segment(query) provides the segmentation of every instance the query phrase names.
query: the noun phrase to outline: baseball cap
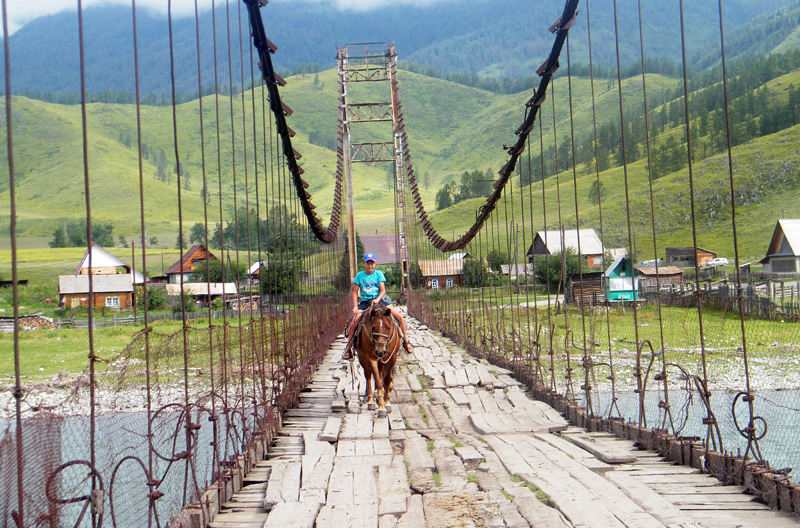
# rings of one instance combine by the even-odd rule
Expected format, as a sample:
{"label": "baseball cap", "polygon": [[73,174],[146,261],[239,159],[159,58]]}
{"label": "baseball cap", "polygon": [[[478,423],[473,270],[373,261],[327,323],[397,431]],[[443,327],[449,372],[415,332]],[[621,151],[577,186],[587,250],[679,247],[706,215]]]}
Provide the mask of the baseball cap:
{"label": "baseball cap", "polygon": [[371,253],[368,253],[364,255],[363,260],[364,262],[371,261],[376,261],[376,259],[375,255]]}

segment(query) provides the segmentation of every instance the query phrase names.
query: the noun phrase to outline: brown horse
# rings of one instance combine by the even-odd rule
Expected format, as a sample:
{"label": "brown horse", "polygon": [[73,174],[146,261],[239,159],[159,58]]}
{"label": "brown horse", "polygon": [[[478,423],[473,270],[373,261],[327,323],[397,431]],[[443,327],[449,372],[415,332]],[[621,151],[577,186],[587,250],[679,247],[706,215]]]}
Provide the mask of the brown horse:
{"label": "brown horse", "polygon": [[364,314],[361,327],[355,341],[355,347],[359,361],[364,371],[367,388],[366,400],[370,411],[374,409],[372,382],[374,379],[375,389],[375,395],[378,407],[378,417],[385,417],[391,411],[390,400],[390,394],[393,389],[393,371],[402,342],[402,336],[397,324],[388,309],[378,304],[372,304]]}

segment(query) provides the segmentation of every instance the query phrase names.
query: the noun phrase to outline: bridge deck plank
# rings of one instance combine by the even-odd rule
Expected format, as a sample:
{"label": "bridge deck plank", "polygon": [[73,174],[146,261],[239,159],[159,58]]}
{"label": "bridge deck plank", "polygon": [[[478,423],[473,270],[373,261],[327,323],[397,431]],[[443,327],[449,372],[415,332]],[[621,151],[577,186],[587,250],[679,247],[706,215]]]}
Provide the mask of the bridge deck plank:
{"label": "bridge deck plank", "polygon": [[[285,413],[283,430],[266,456],[246,478],[253,483],[225,501],[210,528],[288,526],[404,528],[409,527],[460,526],[637,527],[716,528],[738,526],[799,527],[796,519],[768,510],[736,486],[723,486],[715,479],[692,468],[665,463],[658,454],[637,450],[632,442],[604,433],[590,433],[568,425],[562,416],[546,404],[533,400],[507,370],[479,363],[448,340],[435,335],[409,319],[410,339],[416,352],[400,356],[392,401],[393,412],[381,420],[358,399],[364,388],[363,374],[339,363],[344,340],[338,339],[300,398],[299,405]],[[552,433],[559,430],[568,438],[581,438],[603,452],[636,461],[609,465],[576,443]],[[536,498],[545,492],[547,504]]]}

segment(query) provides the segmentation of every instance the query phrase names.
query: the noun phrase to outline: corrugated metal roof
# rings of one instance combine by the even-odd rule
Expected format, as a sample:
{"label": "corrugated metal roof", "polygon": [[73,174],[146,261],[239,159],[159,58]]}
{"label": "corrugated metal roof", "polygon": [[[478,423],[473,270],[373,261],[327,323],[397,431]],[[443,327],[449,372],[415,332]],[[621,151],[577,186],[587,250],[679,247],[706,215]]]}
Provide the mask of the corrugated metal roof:
{"label": "corrugated metal roof", "polygon": [[257,261],[253,264],[252,264],[248,270],[248,275],[252,275],[258,271],[259,271],[261,266],[266,267],[268,266],[268,260],[264,260],[262,261]]}
{"label": "corrugated metal roof", "polygon": [[[210,283],[210,295],[215,296],[219,296],[223,295],[223,287],[225,295],[236,295],[237,291],[236,284],[232,282],[228,283]],[[183,283],[184,292],[189,295],[209,295],[209,284],[204,282]],[[180,284],[167,284],[166,287],[167,294],[171,296],[179,296],[181,291]]]}
{"label": "corrugated metal roof", "polygon": [[[132,278],[130,274],[116,274],[114,275],[92,275],[94,293],[121,293],[133,291]],[[59,294],[71,294],[84,293],[88,294],[89,290],[89,275],[63,275],[59,277]]]}
{"label": "corrugated metal roof", "polygon": [[423,276],[459,275],[463,273],[464,260],[451,260],[420,260],[418,263],[422,271]]}
{"label": "corrugated metal roof", "polygon": [[787,241],[792,250],[793,256],[800,256],[800,219],[778,219],[778,224],[782,230]]}
{"label": "corrugated metal roof", "polygon": [[[675,275],[679,274],[682,275],[683,271],[679,268],[675,266],[659,266],[658,271],[658,275],[661,276]],[[636,266],[637,271],[642,274],[655,277],[656,275],[656,267],[640,267]]]}
{"label": "corrugated metal roof", "polygon": [[[588,228],[589,229],[571,230],[564,230],[563,234],[564,238],[564,246],[578,252],[578,237],[580,237],[581,254],[586,255],[604,254],[603,244],[594,229]],[[539,231],[537,235],[546,246],[550,254],[558,253],[562,252],[561,239],[561,233],[558,229],[551,231]]]}
{"label": "corrugated metal roof", "polygon": [[[92,265],[93,269],[108,267],[123,267],[130,270],[130,267],[118,258],[112,255],[100,245],[93,242],[91,247]],[[76,269],[75,275],[79,274],[81,269],[88,269],[89,265],[89,254],[90,250],[87,250],[84,255],[80,263]]]}
{"label": "corrugated metal roof", "polygon": [[507,275],[511,274],[512,275],[533,275],[534,271],[534,267],[533,264],[527,264],[511,265],[501,264],[501,270],[502,274]]}
{"label": "corrugated metal roof", "polygon": [[387,264],[397,262],[396,239],[396,234],[369,234],[367,235],[359,235],[364,246],[365,253],[373,253],[376,257],[376,264]]}

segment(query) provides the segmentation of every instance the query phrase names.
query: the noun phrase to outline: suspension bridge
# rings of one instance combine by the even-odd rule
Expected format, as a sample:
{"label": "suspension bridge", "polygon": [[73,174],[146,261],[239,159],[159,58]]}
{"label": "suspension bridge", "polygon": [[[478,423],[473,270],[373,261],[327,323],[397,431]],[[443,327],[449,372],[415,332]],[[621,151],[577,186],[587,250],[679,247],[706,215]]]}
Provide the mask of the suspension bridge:
{"label": "suspension bridge", "polygon": [[[265,30],[266,0],[226,4],[228,19],[213,23],[212,36],[196,31],[198,95],[205,92],[199,42],[214,39],[214,93],[179,107],[176,90],[172,12],[168,10],[172,96],[168,145],[174,166],[181,269],[190,264],[184,250],[189,159],[202,179],[203,246],[219,245],[227,254],[220,281],[250,295],[247,308],[216,313],[210,301],[206,319],[190,310],[183,275],[179,275],[181,330],[167,333],[151,321],[150,288],[140,290],[142,328],[120,354],[97,346],[97,325],[88,324],[84,375],[43,400],[41,387],[25,382],[17,255],[17,151],[24,128],[15,106],[11,56],[5,39],[5,108],[14,332],[14,377],[0,439],[0,509],[3,526],[147,527],[312,526],[787,526],[797,524],[800,501],[798,446],[797,317],[793,302],[777,304],[774,284],[767,298],[738,271],[722,286],[703,286],[699,255],[692,124],[684,54],[681,135],[688,169],[673,175],[689,193],[682,212],[691,233],[695,282],[662,288],[654,172],[658,161],[651,154],[642,26],[619,28],[613,1],[617,88],[604,95],[618,121],[622,224],[610,228],[602,192],[589,2],[568,1],[551,27],[553,47],[536,72],[540,81],[507,127],[506,160],[463,233],[446,236],[430,212],[414,168],[394,44],[350,44],[337,51],[338,129],[331,202],[315,201],[290,122],[296,112],[281,97],[282,80],[272,61],[281,55]],[[416,349],[398,362],[394,412],[379,420],[360,401],[362,378],[341,359],[350,279],[357,269],[353,173],[359,165],[392,164],[397,281]],[[569,31],[578,24],[587,31],[591,99],[591,176],[597,184],[599,254],[595,253],[579,208]],[[106,145],[89,133],[93,115],[86,100],[82,9],[79,3],[81,82],[80,146],[87,248],[88,321],[98,318],[92,243],[97,168],[91,160]],[[140,56],[134,2],[132,6],[136,101],[134,117],[141,274],[148,275],[148,219],[162,195],[146,180],[148,125],[139,91]],[[619,31],[639,30],[644,137],[631,139],[619,57]],[[735,270],[741,270],[736,225],[737,185],[728,110],[723,7],[719,1],[721,85],[727,141],[720,178],[727,197]],[[623,233],[628,256],[636,253],[636,243],[653,249],[654,289],[639,288],[633,258],[606,256],[611,230]],[[633,210],[629,182],[634,171],[627,150],[634,145],[648,154],[634,170],[648,180],[647,207]],[[252,89],[223,98],[219,65],[226,60],[229,86],[249,78]],[[553,145],[555,175],[545,178],[545,144]],[[504,251],[509,280],[487,262]],[[255,264],[260,275],[227,276]],[[571,170],[560,171],[557,156],[572,158]],[[572,236],[578,265],[568,274]],[[252,42],[235,56],[232,40]],[[539,259],[536,247],[559,248]],[[682,1],[680,46],[685,50]],[[571,140],[562,150],[565,123]],[[251,26],[242,29],[242,7]],[[217,57],[218,39],[227,56]]]}

